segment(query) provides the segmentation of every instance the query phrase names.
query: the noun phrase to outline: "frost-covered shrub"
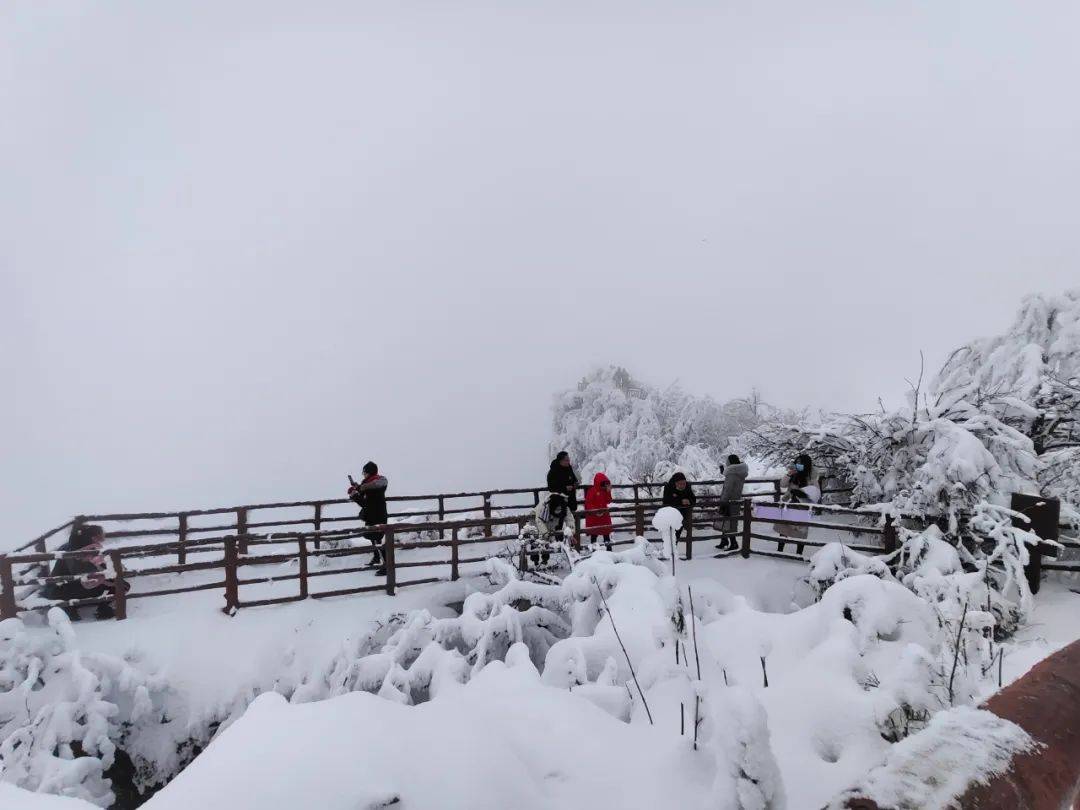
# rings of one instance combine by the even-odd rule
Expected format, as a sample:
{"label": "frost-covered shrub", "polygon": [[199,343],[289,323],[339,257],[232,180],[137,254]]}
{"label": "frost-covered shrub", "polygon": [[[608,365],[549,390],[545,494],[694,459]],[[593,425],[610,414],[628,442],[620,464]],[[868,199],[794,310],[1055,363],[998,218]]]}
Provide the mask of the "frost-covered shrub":
{"label": "frost-covered shrub", "polygon": [[67,616],[56,607],[49,612],[47,627],[27,627],[20,619],[10,619],[0,624],[0,756],[3,762],[0,778],[29,790],[81,798],[103,807],[113,803],[111,784],[105,773],[112,765],[118,749],[126,750],[136,768],[136,787],[142,790],[181,767],[184,754],[182,744],[190,739],[188,729],[170,721],[164,708],[168,687],[159,677],[144,672],[130,662],[110,656],[80,651]]}
{"label": "frost-covered shrub", "polygon": [[857,552],[838,542],[834,542],[826,545],[811,556],[809,563],[810,569],[805,577],[801,580],[810,595],[810,602],[817,602],[827,589],[837,582],[849,577],[867,574],[882,579],[892,580],[893,576],[887,565],[878,557],[874,557]]}

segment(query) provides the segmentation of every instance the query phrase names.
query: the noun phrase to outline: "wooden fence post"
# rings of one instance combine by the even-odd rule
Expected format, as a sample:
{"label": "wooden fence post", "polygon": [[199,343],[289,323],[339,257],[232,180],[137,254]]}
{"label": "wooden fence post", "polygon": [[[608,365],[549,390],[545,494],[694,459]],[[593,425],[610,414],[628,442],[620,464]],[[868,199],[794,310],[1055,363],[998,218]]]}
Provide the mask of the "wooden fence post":
{"label": "wooden fence post", "polygon": [[[322,503],[314,503],[314,516],[313,523],[314,531],[317,533],[321,531],[322,519]],[[320,547],[320,540],[317,536],[314,540],[314,546],[317,551]]]}
{"label": "wooden fence post", "polygon": [[576,550],[581,550],[581,524],[579,516],[576,512],[572,512],[571,515],[574,523],[573,540],[573,545]]}
{"label": "wooden fence post", "polygon": [[11,560],[7,555],[1,555],[0,560],[0,619],[16,618],[17,610]]}
{"label": "wooden fence post", "polygon": [[774,487],[774,498],[776,502],[780,502],[782,494],[780,479],[776,479],[773,483]]}
{"label": "wooden fence post", "polygon": [[178,544],[177,561],[180,566],[186,563],[186,545],[188,530],[188,514],[181,513],[178,517],[179,524],[178,535]]}
{"label": "wooden fence post", "polygon": [[636,536],[645,536],[645,518],[644,505],[636,502],[635,507],[635,532]]}
{"label": "wooden fence post", "polygon": [[897,549],[897,532],[892,515],[886,515],[885,522],[883,529],[882,540],[883,547],[886,554],[891,554]]}
{"label": "wooden fence post", "polygon": [[116,620],[122,620],[126,619],[126,583],[124,579],[124,573],[122,561],[122,553],[118,550],[110,551],[110,557],[112,561],[115,576],[114,581],[114,590],[113,594],[114,602],[114,612]]}
{"label": "wooden fence post", "polygon": [[[441,493],[438,497],[438,521],[441,523],[445,521],[445,497]],[[439,534],[440,540],[445,539],[445,529],[440,527]]]}
{"label": "wooden fence post", "polygon": [[458,528],[453,528],[451,534],[451,580],[455,581],[459,579],[459,532]]}
{"label": "wooden fence post", "polygon": [[226,604],[223,610],[227,615],[234,615],[237,611],[239,606],[238,591],[238,574],[237,569],[238,559],[237,538],[228,536],[224,541],[225,587],[225,598]]}
{"label": "wooden fence post", "polygon": [[383,551],[383,564],[386,570],[386,594],[393,596],[395,593],[396,579],[396,572],[394,554],[394,547],[395,543],[394,532],[392,529],[386,532],[385,537]]}
{"label": "wooden fence post", "polygon": [[308,598],[308,553],[307,540],[304,538],[299,538],[299,576],[300,596],[302,600]]}
{"label": "wooden fence post", "polygon": [[693,526],[693,519],[692,510],[688,509],[684,512],[685,528],[685,560],[692,560]]}
{"label": "wooden fence post", "polygon": [[[490,493],[483,493],[483,513],[485,521],[490,521],[492,516],[492,512],[491,497]],[[491,528],[489,524],[487,527],[489,536]]]}
{"label": "wooden fence post", "polygon": [[533,489],[532,492],[534,500],[534,508],[539,506],[540,500],[540,489]]}
{"label": "wooden fence post", "polygon": [[247,526],[248,520],[248,512],[246,508],[239,508],[236,512],[237,517],[236,532],[239,542],[238,549],[238,553],[242,555],[246,555],[248,551]]}
{"label": "wooden fence post", "polygon": [[752,511],[752,501],[748,498],[743,500],[742,518],[743,522],[742,531],[741,556],[748,559],[751,553]]}

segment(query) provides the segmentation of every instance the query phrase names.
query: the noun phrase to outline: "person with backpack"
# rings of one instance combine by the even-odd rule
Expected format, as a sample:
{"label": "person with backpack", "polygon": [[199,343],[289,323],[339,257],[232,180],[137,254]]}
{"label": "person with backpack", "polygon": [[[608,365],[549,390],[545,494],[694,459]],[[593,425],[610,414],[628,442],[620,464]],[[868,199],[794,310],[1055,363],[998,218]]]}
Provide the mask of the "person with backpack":
{"label": "person with backpack", "polygon": [[682,533],[692,518],[692,510],[696,501],[696,497],[689,482],[684,474],[680,472],[675,472],[664,487],[662,499],[662,505],[679,509],[683,515],[683,527],[676,532],[676,538],[681,537]]}
{"label": "person with backpack", "polygon": [[612,500],[611,484],[609,478],[602,472],[597,472],[594,477],[593,485],[586,491],[584,502],[586,512],[585,519],[586,534],[590,537],[590,543],[595,545],[602,539],[607,550],[612,551],[611,534],[612,519],[607,508]]}
{"label": "person with backpack", "polygon": [[572,467],[568,452],[560,451],[550,465],[547,477],[547,489],[554,497],[549,498],[552,517],[554,518],[556,531],[561,530],[568,513],[575,511],[577,507],[577,493],[578,479]]}
{"label": "person with backpack", "polygon": [[738,541],[736,536],[737,514],[742,499],[744,486],[749,473],[748,465],[742,462],[738,455],[732,454],[727,457],[727,466],[722,470],[724,474],[723,485],[720,495],[720,520],[717,528],[724,534],[716,548],[723,551],[738,549]]}
{"label": "person with backpack", "polygon": [[[105,536],[104,528],[97,525],[75,525],[67,542],[57,550],[61,552],[83,551],[96,553],[58,558],[50,572],[50,577],[73,577],[62,582],[48,582],[41,593],[46,599],[62,601],[89,599],[115,594],[116,583],[109,571],[106,558],[101,552]],[[106,602],[96,606],[96,619],[114,618],[114,608]],[[64,610],[71,621],[80,621],[79,606],[64,606]],[[131,587],[125,581],[124,586],[125,592]]]}
{"label": "person with backpack", "polygon": [[[358,484],[350,479],[351,484],[348,490],[348,497],[360,506],[360,517],[366,526],[384,525],[389,521],[386,503],[386,493],[388,486],[388,480],[380,474],[377,464],[369,460],[363,467],[364,478]],[[371,542],[373,550],[372,564],[377,565],[376,576],[386,576],[385,564],[380,550],[385,534],[379,531],[364,533],[365,538]]]}

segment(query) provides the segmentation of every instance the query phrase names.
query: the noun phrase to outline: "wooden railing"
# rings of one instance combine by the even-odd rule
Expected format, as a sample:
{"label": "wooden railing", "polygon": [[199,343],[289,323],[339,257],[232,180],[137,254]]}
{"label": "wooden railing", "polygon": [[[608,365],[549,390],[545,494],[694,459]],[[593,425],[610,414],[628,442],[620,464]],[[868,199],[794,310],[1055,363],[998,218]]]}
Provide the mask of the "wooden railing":
{"label": "wooden railing", "polygon": [[[434,501],[438,508],[394,513],[394,521],[382,526],[365,526],[354,516],[330,518],[320,514],[325,504],[352,504],[344,500],[252,505],[220,509],[80,516],[19,548],[30,553],[0,555],[0,617],[11,617],[24,610],[111,604],[118,619],[126,617],[128,600],[216,589],[224,591],[227,609],[378,590],[393,594],[397,587],[445,579],[439,576],[401,581],[398,570],[449,566],[449,579],[458,579],[461,566],[486,560],[491,554],[470,557],[470,546],[505,542],[508,536],[498,532],[519,530],[531,519],[542,488],[396,497],[396,502]],[[154,590],[116,588],[110,595],[63,601],[43,599],[36,594],[47,584],[78,580],[77,576],[51,576],[50,569],[61,557],[89,557],[96,552],[48,550],[49,540],[56,542],[65,530],[90,521],[110,528],[107,553],[117,580],[133,585],[146,577],[221,571],[221,579]],[[372,554],[370,544],[352,548],[347,544],[371,532],[385,532],[386,583],[321,591],[313,587],[320,577],[348,575],[376,569],[373,564],[313,571],[313,563],[321,560]],[[633,497],[617,497],[607,511],[613,518],[614,545],[624,545],[649,532],[647,521],[659,504],[659,484],[615,485],[616,491]],[[701,530],[713,521],[702,514],[715,509],[716,497],[702,493],[692,520],[687,525],[684,542],[686,556],[693,556],[693,542],[721,537]],[[240,589],[246,585],[297,581],[298,591],[285,598],[243,600]],[[252,510],[309,507],[314,511],[308,519],[249,520]],[[399,553],[446,547],[450,552],[449,560],[399,560]],[[192,516],[235,514],[238,522],[228,526],[192,527]],[[109,525],[133,521],[175,519],[177,525],[148,529],[114,529]],[[747,481],[760,491],[747,493],[747,499],[774,497],[779,485],[773,478]],[[244,569],[285,563],[296,565],[295,573],[243,576]],[[533,504],[494,503],[497,496],[530,494]],[[584,511],[573,514],[574,542],[579,545]],[[122,545],[131,538],[161,538],[160,542],[140,545]],[[314,531],[267,531],[299,524],[313,525]],[[467,498],[480,500],[475,506],[460,508],[453,501]],[[702,492],[722,481],[701,481],[694,484]],[[447,519],[448,514],[464,515],[470,512],[481,515],[468,519]],[[197,536],[195,529],[205,532],[226,530],[228,534]],[[261,552],[285,545],[288,551],[271,554]],[[431,516],[440,518],[420,522],[404,519]],[[324,528],[322,523],[339,524],[340,528]]]}
{"label": "wooden railing", "polygon": [[[254,504],[191,510],[81,515],[14,549],[15,552],[32,550],[43,553],[64,543],[71,528],[80,524],[97,524],[103,526],[112,540],[139,538],[176,538],[178,562],[183,562],[186,550],[198,545],[195,541],[199,536],[232,534],[245,537],[251,530],[276,531],[310,526],[315,533],[333,524],[359,524],[355,503],[347,498]],[[444,522],[448,516],[475,513],[489,517],[498,510],[534,508],[546,487],[540,487],[419,495],[391,495],[386,498],[388,505],[421,504],[424,508],[390,511],[390,519],[428,518]],[[624,494],[614,499],[615,504],[658,502],[663,482],[612,485],[613,493]],[[778,497],[780,492],[779,478],[747,479],[746,486],[755,488],[745,493],[746,497]],[[305,512],[305,514],[259,520],[256,515],[274,511]],[[698,480],[692,484],[700,488],[723,485],[723,480]],[[528,496],[530,503],[496,503],[499,499]],[[219,518],[228,514],[230,521],[199,525],[198,520]],[[130,528],[131,523],[151,523],[160,525]],[[849,492],[845,489],[826,489],[824,494]],[[589,485],[581,484],[578,491],[583,494]],[[331,514],[344,510],[349,510],[351,514]]]}
{"label": "wooden railing", "polygon": [[[493,556],[489,546],[516,537],[532,517],[543,487],[387,497],[388,503],[408,505],[383,526],[364,526],[348,499],[303,501],[196,510],[78,516],[0,558],[0,618],[9,618],[25,610],[110,604],[117,618],[126,618],[128,600],[221,589],[229,614],[240,608],[384,590],[392,596],[399,587],[460,578],[463,566],[479,563]],[[780,518],[755,512],[754,503],[776,505],[780,487],[777,479],[751,479],[738,513],[728,518],[739,548],[715,556],[756,555],[800,561],[804,551],[840,539],[853,549],[867,553],[888,553],[896,547],[896,528],[889,516],[831,505],[785,504]],[[150,590],[117,588],[109,595],[67,601],[45,600],[38,595],[44,585],[77,580],[78,576],[51,576],[52,564],[64,557],[90,556],[101,552],[69,552],[55,549],[74,526],[89,523],[100,524],[108,530],[107,553],[117,580],[134,586],[150,576],[183,575],[184,585]],[[662,483],[613,485],[616,497],[606,511],[612,516],[612,546],[631,545],[639,536],[656,537],[649,523],[659,505]],[[723,481],[697,481],[697,508],[687,513],[680,542],[684,559],[692,559],[696,544],[734,535],[715,530],[720,500],[709,490]],[[370,543],[354,544],[373,531],[384,533],[385,582],[318,589],[323,577],[346,577],[377,569],[374,563],[329,567],[331,562],[373,553]],[[295,581],[296,591],[285,596],[245,599],[244,588]],[[834,538],[792,538],[766,532],[787,524],[834,533]],[[578,510],[573,516],[574,544],[580,547],[583,522],[588,513]],[[448,549],[449,558],[412,559],[410,552]],[[412,569],[443,568],[437,575],[404,580],[399,578]],[[1043,564],[1047,570],[1080,571],[1080,563]],[[305,511],[303,515],[271,516],[258,514],[280,509]],[[267,566],[288,564],[287,573],[267,572]],[[158,526],[130,528],[133,522],[157,522]],[[149,538],[156,542],[133,546],[132,540]],[[532,502],[504,502],[524,495]],[[824,489],[825,494],[843,494],[843,489]],[[345,506],[352,514],[331,514]],[[810,509],[808,519],[792,519]],[[193,581],[217,571],[209,581]],[[428,508],[408,508],[427,501]],[[222,514],[236,519],[222,524]]]}

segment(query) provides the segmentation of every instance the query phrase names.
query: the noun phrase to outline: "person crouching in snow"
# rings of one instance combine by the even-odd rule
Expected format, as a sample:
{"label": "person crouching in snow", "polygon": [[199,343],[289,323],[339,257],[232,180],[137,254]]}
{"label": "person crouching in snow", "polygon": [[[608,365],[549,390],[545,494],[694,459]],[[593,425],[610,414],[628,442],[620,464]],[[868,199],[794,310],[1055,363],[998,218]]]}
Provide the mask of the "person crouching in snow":
{"label": "person crouching in snow", "polygon": [[[88,599],[115,594],[116,584],[108,569],[106,558],[100,553],[105,537],[103,527],[95,525],[80,525],[73,528],[68,541],[58,551],[84,551],[98,553],[62,558],[57,560],[50,573],[50,577],[78,577],[61,582],[49,582],[43,590],[43,594],[47,599],[64,601]],[[114,617],[113,609],[107,602],[97,605],[96,618],[105,619]],[[72,621],[79,621],[79,609],[76,605],[63,608]],[[124,582],[125,592],[131,586]]]}
{"label": "person crouching in snow", "polygon": [[682,512],[684,520],[683,525],[676,533],[676,538],[681,537],[682,533],[691,520],[691,513],[697,498],[685,476],[682,472],[676,472],[669,480],[663,490],[662,505],[677,508]]}
{"label": "person crouching in snow", "polygon": [[612,522],[610,514],[607,508],[612,501],[611,482],[603,472],[597,472],[594,477],[593,485],[586,491],[584,503],[586,512],[585,519],[586,534],[590,537],[590,543],[595,544],[602,539],[608,552],[612,550],[611,538]]}
{"label": "person crouching in snow", "polygon": [[[383,525],[389,522],[386,503],[387,478],[379,474],[377,463],[370,461],[363,466],[364,477],[360,483],[351,485],[348,490],[348,497],[360,506],[360,517],[367,526]],[[373,554],[372,563],[378,566],[376,576],[386,576],[386,569],[380,550],[384,537],[384,532],[365,532],[364,537],[372,542]]]}

